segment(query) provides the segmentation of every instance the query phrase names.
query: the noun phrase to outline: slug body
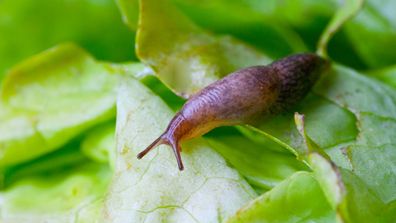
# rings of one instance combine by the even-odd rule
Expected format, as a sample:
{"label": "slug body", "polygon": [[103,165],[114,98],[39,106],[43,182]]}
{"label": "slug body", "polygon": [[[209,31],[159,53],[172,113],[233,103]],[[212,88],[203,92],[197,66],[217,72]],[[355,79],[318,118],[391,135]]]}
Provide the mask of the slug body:
{"label": "slug body", "polygon": [[180,154],[181,151],[180,142],[203,135],[215,127],[227,125],[247,124],[255,120],[286,111],[303,98],[314,84],[327,67],[328,62],[314,54],[297,54],[278,60],[267,66],[257,66],[245,68],[237,71],[209,85],[196,94],[192,96],[170,122],[165,132],[143,151],[137,155],[139,160],[152,149],[161,144],[168,144],[173,148],[178,164],[180,170],[184,170]]}

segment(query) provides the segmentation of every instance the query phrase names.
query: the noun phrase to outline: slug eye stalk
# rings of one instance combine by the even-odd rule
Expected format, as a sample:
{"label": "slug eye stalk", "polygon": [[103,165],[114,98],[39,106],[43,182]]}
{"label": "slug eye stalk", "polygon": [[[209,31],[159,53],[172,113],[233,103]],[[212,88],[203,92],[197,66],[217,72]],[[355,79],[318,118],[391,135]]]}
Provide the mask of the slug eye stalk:
{"label": "slug eye stalk", "polygon": [[163,134],[159,137],[144,150],[137,155],[138,160],[139,159],[143,158],[146,154],[156,147],[160,145],[165,144],[171,146],[177,161],[178,167],[180,171],[184,170],[184,166],[182,161],[180,151],[181,153],[181,148],[178,142],[171,137],[168,137],[167,134]]}

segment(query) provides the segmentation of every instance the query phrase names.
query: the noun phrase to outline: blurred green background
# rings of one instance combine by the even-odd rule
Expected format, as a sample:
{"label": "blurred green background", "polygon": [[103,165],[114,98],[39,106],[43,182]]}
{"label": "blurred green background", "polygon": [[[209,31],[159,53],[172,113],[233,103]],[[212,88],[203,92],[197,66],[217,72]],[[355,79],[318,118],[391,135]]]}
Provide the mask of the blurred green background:
{"label": "blurred green background", "polygon": [[[98,59],[118,62],[136,60],[134,49],[134,32],[137,24],[128,24],[131,29],[122,23],[121,14],[113,0],[41,0],[37,1],[27,0],[1,0],[0,5],[0,78],[13,65],[22,60],[57,44],[67,41],[75,42],[91,53]],[[312,0],[287,0],[283,1],[271,0],[266,1],[248,0],[231,1],[219,0],[174,0],[175,4],[196,23],[209,31],[222,34],[230,34],[260,49],[273,58],[278,58],[294,52],[305,51],[315,51],[317,42],[322,31],[339,5],[339,1],[333,0],[316,1]],[[334,60],[354,68],[363,70],[384,67],[396,62],[395,50],[383,51],[392,47],[396,38],[396,27],[394,16],[388,9],[396,7],[395,2],[390,0],[376,1],[367,1],[359,15],[345,25],[343,29],[330,41],[329,54]],[[130,16],[137,18],[137,12]]]}
{"label": "blurred green background", "polygon": [[36,1],[32,0],[0,0],[0,77],[12,66],[24,59],[63,42],[74,42],[82,47],[95,56],[97,59],[121,62],[135,59],[134,48],[134,33],[127,28],[122,22],[121,15],[114,1],[110,0],[40,0]]}

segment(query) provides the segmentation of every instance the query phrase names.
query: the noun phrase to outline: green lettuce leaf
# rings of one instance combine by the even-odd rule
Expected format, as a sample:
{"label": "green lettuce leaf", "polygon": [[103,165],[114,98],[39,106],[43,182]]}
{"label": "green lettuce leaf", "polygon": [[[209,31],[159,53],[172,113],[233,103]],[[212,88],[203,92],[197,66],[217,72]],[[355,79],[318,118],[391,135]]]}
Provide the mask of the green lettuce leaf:
{"label": "green lettuce leaf", "polygon": [[131,76],[139,80],[143,81],[144,79],[154,75],[153,70],[149,67],[141,63],[137,62],[116,63],[103,62],[107,65],[106,67],[114,73],[115,73],[126,76]]}
{"label": "green lettuce leaf", "polygon": [[[103,163],[109,163],[113,170],[114,169],[115,161],[115,154],[116,152],[114,148],[116,143],[115,140],[115,123],[113,121],[101,125],[87,132],[82,142],[82,150],[85,155],[93,160]],[[151,90],[164,101],[174,110],[178,109],[184,104],[184,100],[177,96],[159,81],[156,77],[152,75],[151,70],[139,63],[122,65],[118,64],[111,64],[117,71],[117,72],[127,76],[131,76],[137,79]]]}
{"label": "green lettuce leaf", "polygon": [[363,4],[364,0],[346,0],[342,6],[340,6],[340,7],[334,15],[332,19],[329,23],[326,28],[323,32],[320,38],[318,45],[317,53],[322,56],[327,57],[327,45],[330,40],[334,35],[344,24],[346,22],[352,18],[355,14],[359,12]]}
{"label": "green lettuce leaf", "polygon": [[102,0],[98,1],[84,0],[72,0],[68,1],[60,0],[42,0],[38,1],[22,0],[18,1],[8,0],[2,0],[0,3],[0,31],[1,35],[0,48],[0,82],[6,71],[18,62],[28,57],[36,54],[50,47],[66,41],[71,41],[76,42],[98,58],[113,61],[121,61],[133,59],[134,47],[133,42],[134,34],[127,29],[122,22],[117,8],[112,0]]}
{"label": "green lettuce leaf", "polygon": [[319,184],[312,174],[307,172],[297,172],[288,178],[268,192],[255,199],[239,211],[226,222],[229,223],[248,223],[258,222],[262,223],[277,222],[293,223],[302,222],[316,222],[320,223],[325,222],[335,222],[336,218],[336,214],[331,208],[327,201]]}
{"label": "green lettuce leaf", "polygon": [[157,95],[163,100],[167,103],[167,104],[173,111],[177,111],[178,110],[182,107],[186,100],[183,98],[178,96],[167,87],[155,76],[148,76],[142,79],[141,78],[141,82],[149,88]]}
{"label": "green lettuce leaf", "polygon": [[[394,155],[391,151],[391,147],[380,143],[374,146],[388,147],[385,152],[374,152],[367,155],[369,147],[373,151],[372,145],[367,144],[367,138],[362,141],[362,118],[365,112],[373,113],[379,117],[395,115],[393,93],[388,87],[366,79],[359,74],[345,68],[335,66],[334,70],[329,74],[325,78],[303,102],[294,109],[307,115],[307,131],[313,141],[326,151],[336,164],[353,173],[361,181],[353,180],[351,184],[357,184],[357,188],[374,191],[373,196],[380,203],[388,204],[394,201],[394,181],[396,177],[394,165],[391,161]],[[272,120],[259,126],[264,131],[266,136],[286,147],[302,160],[308,153],[303,140],[294,126],[292,114],[284,114],[276,117]],[[342,23],[358,10],[362,1],[350,2],[355,3],[341,11],[330,24],[327,32],[323,35],[326,43],[334,31],[339,29]],[[186,33],[194,33],[197,28],[192,26],[187,20],[175,21],[171,18],[164,23],[173,25],[171,30],[175,30]],[[157,50],[158,55],[168,55],[171,50],[151,45],[152,51]],[[183,59],[183,65],[192,70],[194,66],[185,63],[185,59],[192,57],[178,56]],[[367,195],[356,199],[367,200],[368,204],[371,198]],[[181,74],[182,78],[193,78],[193,72],[189,72],[190,76]],[[146,35],[147,40],[150,36],[159,37],[165,30],[156,35]],[[373,164],[370,168],[364,165],[368,160]],[[376,125],[385,124],[384,120],[377,120]],[[360,219],[365,217],[359,216],[354,216],[348,219]],[[154,14],[158,15],[165,12],[157,10]],[[168,33],[171,39],[174,35],[173,31]],[[222,64],[213,58],[212,63]],[[141,15],[141,22],[144,23],[144,15]],[[386,138],[382,143],[386,143],[391,140]],[[177,43],[183,41],[175,37]],[[374,170],[381,174],[372,174]],[[354,161],[349,157],[354,154]],[[150,51],[142,47],[146,53]],[[183,85],[191,90],[191,86]],[[177,92],[183,94],[185,90]],[[153,8],[148,6],[147,11]],[[387,126],[393,126],[390,122]],[[148,45],[150,41],[146,40]],[[158,62],[156,64],[164,65]]]}
{"label": "green lettuce leaf", "polygon": [[[266,54],[275,57],[280,57],[298,51],[302,51],[306,49],[302,39],[291,29],[287,27],[273,18],[261,13],[246,1],[236,1],[232,2],[220,0],[207,1],[203,4],[196,1],[182,0],[174,0],[175,5],[197,24],[202,27],[210,31],[220,34],[230,34],[250,44],[254,45],[259,49],[263,50]],[[118,5],[123,15],[124,21],[130,29],[135,31],[137,28],[139,13],[139,0],[117,0]]]}
{"label": "green lettuce leaf", "polygon": [[301,170],[305,170],[308,168],[303,164],[296,160],[294,155],[289,153],[284,153],[274,150],[280,150],[283,148],[273,148],[281,146],[269,140],[266,144],[261,144],[250,140],[241,134],[230,134],[228,131],[227,134],[215,135],[208,138],[210,145],[217,151],[241,174],[247,179],[247,181],[259,191],[268,190],[275,186],[294,173]]}
{"label": "green lettuce leaf", "polygon": [[139,28],[137,32],[137,54],[140,60],[147,65],[151,66],[159,78],[170,88],[180,95],[187,97],[222,76],[234,71],[239,68],[248,66],[268,63],[268,58],[251,47],[229,36],[216,37],[206,32],[197,26],[166,0],[155,1],[151,0],[142,0],[140,3],[141,12],[139,16]]}
{"label": "green lettuce leaf", "polygon": [[387,49],[393,49],[394,45],[394,41],[396,38],[396,19],[395,14],[392,9],[396,8],[396,2],[392,0],[385,0],[381,1],[371,0],[367,0],[363,8],[355,18],[346,24],[345,28],[346,32],[359,56],[371,67],[374,68],[383,67],[388,65],[392,65],[396,63],[396,51]]}
{"label": "green lettuce leaf", "polygon": [[314,152],[309,154],[308,158],[316,178],[321,186],[328,200],[333,208],[337,213],[338,222],[352,223],[357,222],[389,222],[396,217],[395,213],[388,212],[385,203],[380,200],[367,186],[360,178],[355,175],[352,171],[336,167],[336,165],[329,160],[317,153]]}
{"label": "green lettuce leaf", "polygon": [[104,215],[107,221],[116,222],[139,222],[143,221],[154,222],[220,222],[231,215],[244,204],[256,196],[252,189],[238,173],[227,165],[223,158],[213,151],[203,139],[197,139],[183,144],[183,159],[185,166],[185,171],[179,171],[172,151],[167,146],[160,146],[141,160],[136,159],[136,154],[150,144],[164,129],[174,113],[169,109],[161,99],[136,80],[130,78],[124,80],[119,92],[117,106],[117,146],[115,176],[111,184],[111,188],[106,200],[106,207]]}
{"label": "green lettuce leaf", "polygon": [[258,5],[261,3],[250,2],[245,0],[237,1],[214,0],[205,2],[205,4],[191,0],[174,0],[177,6],[190,18],[201,27],[218,34],[223,34],[232,35],[243,41],[253,45],[258,49],[262,50],[268,56],[277,58],[285,56],[294,52],[306,51],[306,47],[299,35],[287,25],[268,13],[263,13],[259,10],[264,7],[268,9],[269,1],[262,1],[263,6],[255,7],[254,3]]}
{"label": "green lettuce leaf", "polygon": [[365,77],[351,70],[344,68],[337,68],[334,73],[321,81],[314,90],[338,105],[344,107],[355,114],[359,133],[354,144],[346,148],[346,153],[343,157],[348,158],[353,172],[363,180],[376,195],[380,197],[383,202],[388,203],[396,199],[396,188],[392,186],[396,183],[396,165],[393,161],[396,155],[394,148],[395,144],[395,140],[391,133],[396,127],[395,117],[396,115],[396,90],[374,80]]}
{"label": "green lettuce leaf", "polygon": [[114,167],[115,163],[115,124],[113,121],[100,126],[99,126],[92,130],[88,132],[81,144],[81,148],[83,153],[88,157],[95,161],[102,163],[109,163],[112,168]]}
{"label": "green lettuce leaf", "polygon": [[[338,150],[338,146],[344,146],[349,144],[355,140],[358,131],[355,125],[356,120],[353,114],[347,110],[330,102],[330,101],[311,92],[307,97],[292,109],[306,115],[306,128],[308,133],[321,148],[325,148],[329,151]],[[248,136],[253,134],[250,132],[256,133],[252,136],[259,138],[264,136],[269,138],[282,145],[297,156],[306,153],[304,143],[295,127],[294,121],[292,113],[285,113],[276,116],[263,123],[258,123],[254,126],[263,131],[257,131],[257,129],[251,128],[244,129],[244,133],[248,135]]]}
{"label": "green lettuce leaf", "polygon": [[65,169],[82,163],[87,162],[87,157],[81,152],[80,147],[80,140],[72,140],[71,142],[59,149],[50,153],[41,156],[35,159],[5,168],[3,168],[0,172],[3,176],[2,175],[3,181],[0,185],[0,190],[8,187],[19,180],[29,177],[33,175],[41,174],[50,172],[55,171],[61,171]]}
{"label": "green lettuce leaf", "polygon": [[[321,36],[323,37],[323,31],[332,18],[335,14],[342,15],[344,11],[349,13],[352,7],[345,7],[344,1],[350,6],[354,2],[360,4],[359,1],[346,1],[324,0],[320,1],[310,0],[268,0],[264,1],[248,0],[231,1],[223,0],[218,0],[206,1],[205,4],[192,0],[174,0],[181,9],[200,26],[216,33],[220,33],[231,34],[240,39],[249,43],[262,50],[268,55],[274,58],[278,58],[294,52],[311,51],[315,51]],[[355,52],[353,44],[343,30],[333,38],[329,47],[329,54],[334,60],[360,69],[367,67]],[[328,30],[334,33],[337,28],[348,15],[346,17],[340,16],[332,20],[335,21],[333,28]],[[341,9],[337,13],[337,8]]]}
{"label": "green lettuce leaf", "polygon": [[123,21],[132,31],[136,31],[138,26],[139,14],[139,0],[115,0],[119,9],[121,12]]}
{"label": "green lettuce leaf", "polygon": [[5,190],[0,192],[0,222],[6,222],[79,222],[97,222],[101,219],[100,214],[102,210],[104,198],[111,176],[111,172],[106,165],[87,163],[81,164],[62,171],[57,171],[39,175],[28,176],[20,180]]}
{"label": "green lettuce leaf", "polygon": [[3,83],[0,102],[2,109],[0,120],[0,166],[7,166],[31,159],[58,148],[81,133],[99,123],[114,118],[115,114],[115,107],[116,87],[118,83],[118,77],[108,65],[96,62],[92,57],[79,48],[71,44],[64,44],[28,59],[12,69],[8,74]]}
{"label": "green lettuce leaf", "polygon": [[385,68],[371,71],[367,73],[369,76],[377,79],[393,87],[396,87],[396,65],[394,65]]}
{"label": "green lettuce leaf", "polygon": [[[230,36],[216,36],[201,29],[198,25],[215,32],[231,34],[257,46],[272,57],[303,49],[300,39],[289,26],[295,28],[309,46],[317,40],[322,29],[334,10],[334,1],[264,1],[246,0],[235,2],[216,0],[201,5],[193,1],[173,0],[177,7],[164,0],[141,0],[137,41],[137,53],[144,63],[126,64],[99,63],[79,48],[66,44],[32,58],[15,67],[4,82],[0,97],[0,168],[0,177],[6,187],[0,194],[0,222],[43,221],[88,222],[104,220],[118,222],[156,221],[173,222],[222,222],[230,217],[229,222],[392,222],[396,217],[396,159],[394,133],[396,129],[396,93],[395,89],[345,67],[334,65],[331,72],[321,80],[304,100],[292,110],[305,114],[305,120],[297,119],[297,130],[292,113],[281,114],[264,123],[258,123],[253,127],[237,127],[244,135],[227,133],[194,140],[183,144],[183,158],[186,168],[184,172],[179,172],[171,150],[162,145],[142,160],[136,160],[136,155],[161,133],[174,113],[165,104],[176,111],[183,102],[152,76],[153,72],[177,94],[187,97],[213,81],[241,67],[269,63],[270,58]],[[21,34],[8,30],[7,9],[34,11],[42,5],[15,3],[7,0],[0,3],[0,31],[7,30],[6,44],[9,38],[16,37],[10,45],[0,43],[0,57],[4,51],[9,58],[0,63],[0,71],[22,57],[42,48],[39,42],[52,43],[52,39],[76,38],[68,25],[78,21],[84,29],[82,44],[101,58],[120,59],[129,48],[105,48],[116,42],[112,39],[103,46],[91,41],[92,33],[115,39],[111,32],[106,32],[107,12],[101,12],[92,16],[96,20],[72,18],[56,27],[54,33],[60,28],[71,34],[52,35],[37,42],[32,34],[32,41],[19,44]],[[395,61],[390,50],[393,33],[392,2],[369,2],[356,19],[348,22],[345,30],[352,41],[345,44],[354,46],[363,60],[371,67],[387,66]],[[125,21],[133,31],[138,20],[137,1],[117,0]],[[330,37],[357,8],[351,7],[340,11],[323,35],[322,52]],[[393,67],[378,71],[372,71],[370,75],[394,86]],[[329,45],[330,56],[354,58],[354,52],[338,45]],[[118,89],[117,144],[115,149],[114,125],[115,99]],[[104,199],[111,173],[105,162],[109,162],[115,173],[108,196]],[[37,20],[32,20],[28,25],[21,26],[21,32],[28,32]],[[102,28],[100,32],[87,29],[86,22]],[[68,150],[66,144],[77,149],[82,138],[81,150]],[[343,49],[341,54],[334,54],[332,46]],[[47,5],[61,7],[65,5],[56,1]],[[267,191],[264,194],[252,201],[257,192]],[[92,6],[92,12],[107,4]],[[360,6],[361,0],[349,1],[357,4],[351,6]],[[25,13],[23,24],[28,20],[30,13]],[[55,7],[51,15],[61,11]],[[303,162],[314,172],[300,171],[308,169]],[[236,210],[250,202],[235,215]],[[108,18],[109,24],[117,23]],[[123,83],[118,87],[120,77]],[[217,150],[223,158],[211,149]],[[71,3],[77,6],[84,3]]]}
{"label": "green lettuce leaf", "polygon": [[[337,165],[353,172],[365,183],[370,190],[386,204],[393,202],[396,198],[396,190],[394,186],[396,182],[396,167],[394,162],[395,156],[393,130],[396,126],[394,120],[396,113],[396,90],[345,67],[334,66],[332,71],[317,84],[313,90],[314,94],[324,99],[343,114],[335,119],[331,118],[337,113],[326,110],[318,114],[314,114],[322,108],[316,106],[309,109],[296,109],[299,113],[303,113],[307,117],[306,124],[307,135],[323,149]],[[298,131],[292,128],[293,114],[289,114],[275,122],[263,123],[258,127],[265,132],[283,143],[288,144],[291,149],[295,149],[298,154],[308,154],[303,141],[298,136]],[[350,133],[348,138],[337,142],[332,138],[343,131]],[[303,101],[300,106],[304,108],[310,107]],[[320,134],[324,129],[328,134]],[[277,128],[270,127],[276,124]],[[334,120],[332,122],[325,120]]]}
{"label": "green lettuce leaf", "polygon": [[[295,119],[298,130],[302,137],[306,153],[300,154],[303,160],[307,162],[314,173],[307,173],[305,172],[297,173],[276,186],[271,190],[253,201],[240,210],[227,222],[272,222],[276,221],[285,222],[310,222],[308,221],[320,222],[391,222],[395,217],[392,206],[387,207],[384,202],[380,200],[354,172],[346,169],[337,167],[328,157],[328,156],[309,136],[305,127],[304,116],[299,115],[295,115]],[[312,195],[313,191],[317,191],[317,195]]]}
{"label": "green lettuce leaf", "polygon": [[[364,182],[351,171],[343,168],[338,168],[328,157],[321,148],[317,146],[307,134],[305,127],[304,116],[296,113],[295,116],[295,120],[298,130],[302,136],[305,144],[309,152],[304,158],[313,170],[315,176],[322,188],[330,204],[337,214],[337,222],[388,222],[391,218],[387,216],[386,208],[385,204],[368,189]],[[396,216],[394,213],[392,217]]]}

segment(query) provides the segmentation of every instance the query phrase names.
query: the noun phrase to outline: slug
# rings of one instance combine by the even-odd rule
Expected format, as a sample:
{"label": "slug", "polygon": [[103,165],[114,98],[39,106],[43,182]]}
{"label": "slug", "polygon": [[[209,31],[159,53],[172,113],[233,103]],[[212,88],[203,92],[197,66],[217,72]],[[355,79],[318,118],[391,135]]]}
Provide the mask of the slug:
{"label": "slug", "polygon": [[161,144],[166,144],[172,147],[180,170],[184,169],[180,153],[182,149],[180,145],[180,142],[200,136],[217,127],[226,125],[249,124],[262,118],[267,118],[271,115],[278,114],[289,109],[303,98],[328,66],[328,61],[314,54],[308,53],[303,54],[298,54],[283,58],[266,66],[255,66],[241,69],[209,85],[188,99],[188,100],[177,114],[173,117],[164,133],[161,135],[144,150],[136,156],[139,160],[148,153],[152,149]]}

